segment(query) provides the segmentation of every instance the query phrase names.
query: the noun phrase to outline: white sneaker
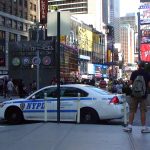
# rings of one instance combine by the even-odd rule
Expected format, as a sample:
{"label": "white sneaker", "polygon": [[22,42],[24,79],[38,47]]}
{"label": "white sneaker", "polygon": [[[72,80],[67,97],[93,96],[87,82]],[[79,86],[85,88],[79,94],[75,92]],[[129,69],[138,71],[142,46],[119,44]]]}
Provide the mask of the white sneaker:
{"label": "white sneaker", "polygon": [[148,127],[144,127],[146,128],[141,129],[141,133],[150,133],[150,129]]}
{"label": "white sneaker", "polygon": [[128,127],[128,126],[122,129],[124,130],[122,131],[127,132],[132,132],[132,127]]}

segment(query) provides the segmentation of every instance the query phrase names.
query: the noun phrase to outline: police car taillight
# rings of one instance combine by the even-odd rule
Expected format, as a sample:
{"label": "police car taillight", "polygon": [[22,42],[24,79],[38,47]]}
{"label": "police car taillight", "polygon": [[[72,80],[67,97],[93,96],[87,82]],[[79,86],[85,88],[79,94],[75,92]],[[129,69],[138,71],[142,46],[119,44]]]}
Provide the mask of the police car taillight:
{"label": "police car taillight", "polygon": [[119,100],[117,96],[114,96],[110,101],[110,103],[114,104],[118,104],[119,102]]}

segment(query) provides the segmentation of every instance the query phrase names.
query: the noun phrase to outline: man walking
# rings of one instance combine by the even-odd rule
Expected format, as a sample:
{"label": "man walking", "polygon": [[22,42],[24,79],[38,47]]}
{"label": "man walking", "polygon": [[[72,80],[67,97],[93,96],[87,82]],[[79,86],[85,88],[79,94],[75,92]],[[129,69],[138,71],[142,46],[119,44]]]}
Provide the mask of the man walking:
{"label": "man walking", "polygon": [[[150,86],[150,77],[148,73],[144,70],[144,63],[140,62],[138,64],[138,69],[132,72],[129,83],[131,85],[132,83],[132,89],[131,102],[129,104],[130,113],[129,116],[129,122],[128,126],[123,129],[126,132],[131,132],[132,130],[132,125],[134,120],[134,116],[137,110],[139,104],[140,106],[141,118],[141,122],[142,126],[141,133],[145,133],[150,132],[149,128],[147,127],[146,126],[146,114],[147,108],[146,104],[147,90],[148,86]],[[140,86],[144,85],[146,87],[141,87],[141,88],[144,92],[143,91],[143,95],[139,95],[142,94],[142,91],[140,91],[138,85],[135,85],[135,82],[140,78],[142,78],[144,83],[143,85],[142,81],[139,85]],[[134,89],[138,89],[136,95],[135,92],[137,90],[133,91]]]}
{"label": "man walking", "polygon": [[10,79],[7,84],[8,98],[9,96],[10,100],[13,95],[14,89],[15,88],[13,83],[12,80],[13,79]]}

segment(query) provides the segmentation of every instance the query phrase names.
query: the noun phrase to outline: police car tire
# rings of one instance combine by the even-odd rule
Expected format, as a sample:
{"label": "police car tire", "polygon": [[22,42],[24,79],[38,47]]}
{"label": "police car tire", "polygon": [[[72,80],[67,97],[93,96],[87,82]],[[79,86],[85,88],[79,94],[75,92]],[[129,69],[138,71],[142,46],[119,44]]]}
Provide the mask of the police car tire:
{"label": "police car tire", "polygon": [[6,121],[10,124],[18,124],[22,122],[23,120],[23,115],[20,109],[19,111],[19,108],[12,108],[14,107],[10,108],[7,110],[6,109],[6,113],[5,117]]}
{"label": "police car tire", "polygon": [[93,109],[91,108],[82,108],[80,112],[80,123],[87,124],[85,123],[93,124],[97,123],[99,119],[97,112]]}

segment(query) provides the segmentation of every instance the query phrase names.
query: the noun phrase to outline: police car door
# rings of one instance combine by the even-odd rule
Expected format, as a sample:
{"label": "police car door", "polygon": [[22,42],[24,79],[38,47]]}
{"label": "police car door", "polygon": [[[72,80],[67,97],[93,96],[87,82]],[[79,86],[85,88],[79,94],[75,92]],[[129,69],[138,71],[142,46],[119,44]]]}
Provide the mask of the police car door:
{"label": "police car door", "polygon": [[61,87],[61,92],[60,107],[60,119],[63,121],[76,121],[77,112],[77,108],[78,98],[79,100],[78,95],[78,89],[73,87]]}
{"label": "police car door", "polygon": [[25,116],[25,119],[30,120],[43,120],[44,118],[43,113],[44,115],[44,90],[43,90],[36,92],[37,93],[31,95],[28,99],[29,100],[25,103],[25,107],[23,111]]}

